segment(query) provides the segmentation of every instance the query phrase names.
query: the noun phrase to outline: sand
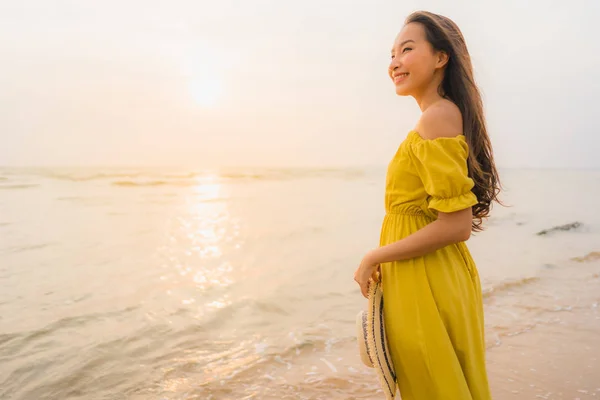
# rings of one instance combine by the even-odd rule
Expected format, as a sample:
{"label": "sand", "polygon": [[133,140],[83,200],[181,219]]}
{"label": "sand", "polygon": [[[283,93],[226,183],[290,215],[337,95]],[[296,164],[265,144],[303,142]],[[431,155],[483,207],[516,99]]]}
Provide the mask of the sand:
{"label": "sand", "polygon": [[515,336],[505,339],[502,346],[491,349],[488,353],[488,368],[491,386],[494,399],[571,399],[600,398],[600,331],[598,327],[600,320],[600,313],[596,312],[595,319],[583,321],[579,318],[568,317],[569,327],[559,323],[555,325],[540,326],[525,334]]}

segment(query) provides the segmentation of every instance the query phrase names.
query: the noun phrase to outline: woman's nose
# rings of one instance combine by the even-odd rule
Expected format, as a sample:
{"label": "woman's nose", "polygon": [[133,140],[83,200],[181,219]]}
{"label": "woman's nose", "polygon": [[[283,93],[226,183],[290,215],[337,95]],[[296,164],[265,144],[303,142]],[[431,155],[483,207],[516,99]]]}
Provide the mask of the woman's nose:
{"label": "woman's nose", "polygon": [[398,62],[394,59],[392,59],[389,66],[389,71],[390,77],[399,67]]}

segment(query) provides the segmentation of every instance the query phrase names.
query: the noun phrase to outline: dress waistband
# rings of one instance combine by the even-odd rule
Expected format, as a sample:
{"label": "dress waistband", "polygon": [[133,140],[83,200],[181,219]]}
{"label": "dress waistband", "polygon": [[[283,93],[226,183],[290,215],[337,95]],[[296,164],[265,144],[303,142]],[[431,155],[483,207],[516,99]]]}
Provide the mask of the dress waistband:
{"label": "dress waistband", "polygon": [[390,209],[386,209],[386,215],[391,215],[395,216],[399,215],[410,216],[422,216],[427,217],[428,215],[421,209],[417,207],[413,206],[411,207],[402,207]]}

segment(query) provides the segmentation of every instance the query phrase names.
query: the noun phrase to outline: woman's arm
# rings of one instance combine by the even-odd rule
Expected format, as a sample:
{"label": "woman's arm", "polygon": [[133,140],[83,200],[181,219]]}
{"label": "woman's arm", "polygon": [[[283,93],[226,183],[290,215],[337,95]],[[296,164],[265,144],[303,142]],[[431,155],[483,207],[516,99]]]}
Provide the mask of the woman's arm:
{"label": "woman's arm", "polygon": [[465,241],[469,239],[471,233],[472,221],[472,210],[470,208],[450,213],[438,213],[438,218],[433,222],[421,229],[403,239],[371,251],[367,257],[369,264],[376,265],[383,263],[395,261],[400,261],[422,256],[439,249],[452,244]]}
{"label": "woman's arm", "polygon": [[470,208],[450,213],[439,212],[436,220],[410,235],[396,242],[372,250],[365,255],[354,275],[354,279],[359,285],[363,296],[367,298],[369,281],[372,276],[376,280],[375,273],[379,265],[386,262],[399,261],[422,256],[454,243],[465,241],[470,237],[472,222],[472,209]]}

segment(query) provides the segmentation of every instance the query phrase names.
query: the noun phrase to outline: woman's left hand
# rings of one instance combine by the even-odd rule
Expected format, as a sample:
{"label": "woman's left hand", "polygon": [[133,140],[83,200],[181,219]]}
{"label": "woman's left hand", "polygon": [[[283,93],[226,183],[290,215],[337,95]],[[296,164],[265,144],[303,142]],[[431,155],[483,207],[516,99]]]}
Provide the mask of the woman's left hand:
{"label": "woman's left hand", "polygon": [[356,270],[354,276],[354,280],[359,284],[361,291],[362,295],[366,298],[368,298],[368,294],[369,282],[372,277],[375,281],[378,279],[377,274],[380,265],[375,262],[373,252],[369,252],[362,260],[359,266]]}

